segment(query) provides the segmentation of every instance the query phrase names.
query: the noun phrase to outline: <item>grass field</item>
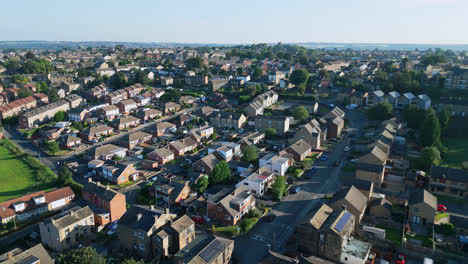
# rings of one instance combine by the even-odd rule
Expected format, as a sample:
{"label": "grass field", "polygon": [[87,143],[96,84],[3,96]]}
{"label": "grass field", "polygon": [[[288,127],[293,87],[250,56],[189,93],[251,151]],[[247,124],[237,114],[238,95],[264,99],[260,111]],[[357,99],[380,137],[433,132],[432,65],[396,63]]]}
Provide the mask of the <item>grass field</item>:
{"label": "grass field", "polygon": [[21,196],[27,193],[52,188],[53,184],[52,183],[46,184],[36,184],[35,177],[36,171],[27,164],[15,154],[2,145],[0,143],[0,202]]}
{"label": "grass field", "polygon": [[462,166],[462,162],[468,162],[468,138],[449,138],[449,139],[443,141],[444,146],[448,148],[447,156],[441,163],[442,166],[445,166],[461,168]]}

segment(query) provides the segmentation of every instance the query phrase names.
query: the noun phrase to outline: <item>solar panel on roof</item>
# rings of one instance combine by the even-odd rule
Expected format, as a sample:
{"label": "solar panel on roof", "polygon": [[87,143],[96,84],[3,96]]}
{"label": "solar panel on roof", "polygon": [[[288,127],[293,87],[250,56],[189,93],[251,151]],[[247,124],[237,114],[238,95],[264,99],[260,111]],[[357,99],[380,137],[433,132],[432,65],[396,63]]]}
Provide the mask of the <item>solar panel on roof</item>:
{"label": "solar panel on roof", "polygon": [[211,243],[201,252],[200,252],[199,256],[208,263],[219,254],[219,252],[223,251],[224,247],[223,243],[216,239]]}
{"label": "solar panel on roof", "polygon": [[342,230],[348,222],[351,217],[351,213],[350,213],[346,211],[335,226],[336,227],[334,227],[337,232],[341,232]]}

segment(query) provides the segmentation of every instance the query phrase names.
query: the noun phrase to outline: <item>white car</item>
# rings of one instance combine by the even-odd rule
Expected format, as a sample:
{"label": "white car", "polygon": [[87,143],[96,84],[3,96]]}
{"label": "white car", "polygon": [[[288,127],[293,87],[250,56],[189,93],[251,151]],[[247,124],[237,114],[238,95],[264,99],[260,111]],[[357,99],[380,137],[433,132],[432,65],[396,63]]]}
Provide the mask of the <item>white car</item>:
{"label": "white car", "polygon": [[346,152],[347,152],[351,149],[349,147],[345,147],[344,150]]}

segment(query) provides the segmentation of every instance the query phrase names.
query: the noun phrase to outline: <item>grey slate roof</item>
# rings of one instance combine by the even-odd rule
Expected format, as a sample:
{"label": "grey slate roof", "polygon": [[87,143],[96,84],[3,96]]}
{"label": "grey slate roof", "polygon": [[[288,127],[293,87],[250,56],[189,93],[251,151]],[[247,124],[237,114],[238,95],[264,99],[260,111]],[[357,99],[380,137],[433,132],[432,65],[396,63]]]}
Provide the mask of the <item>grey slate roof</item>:
{"label": "grey slate roof", "polygon": [[435,210],[437,210],[437,197],[436,197],[426,190],[422,189],[418,189],[418,190],[411,193],[408,202],[409,205],[413,205],[421,203],[424,203],[428,205]]}

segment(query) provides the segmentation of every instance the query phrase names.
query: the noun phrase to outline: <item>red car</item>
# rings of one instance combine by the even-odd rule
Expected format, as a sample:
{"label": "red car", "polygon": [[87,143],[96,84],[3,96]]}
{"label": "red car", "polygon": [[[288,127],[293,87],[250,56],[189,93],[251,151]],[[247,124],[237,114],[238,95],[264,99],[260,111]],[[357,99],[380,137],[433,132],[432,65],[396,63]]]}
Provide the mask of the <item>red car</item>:
{"label": "red car", "polygon": [[447,210],[447,208],[443,205],[442,204],[438,204],[437,206],[437,210],[439,211],[446,212]]}
{"label": "red car", "polygon": [[196,223],[199,224],[203,224],[204,222],[204,218],[201,216],[192,216],[192,220]]}
{"label": "red car", "polygon": [[395,263],[398,264],[405,264],[406,259],[406,255],[402,253],[399,253],[396,258]]}

